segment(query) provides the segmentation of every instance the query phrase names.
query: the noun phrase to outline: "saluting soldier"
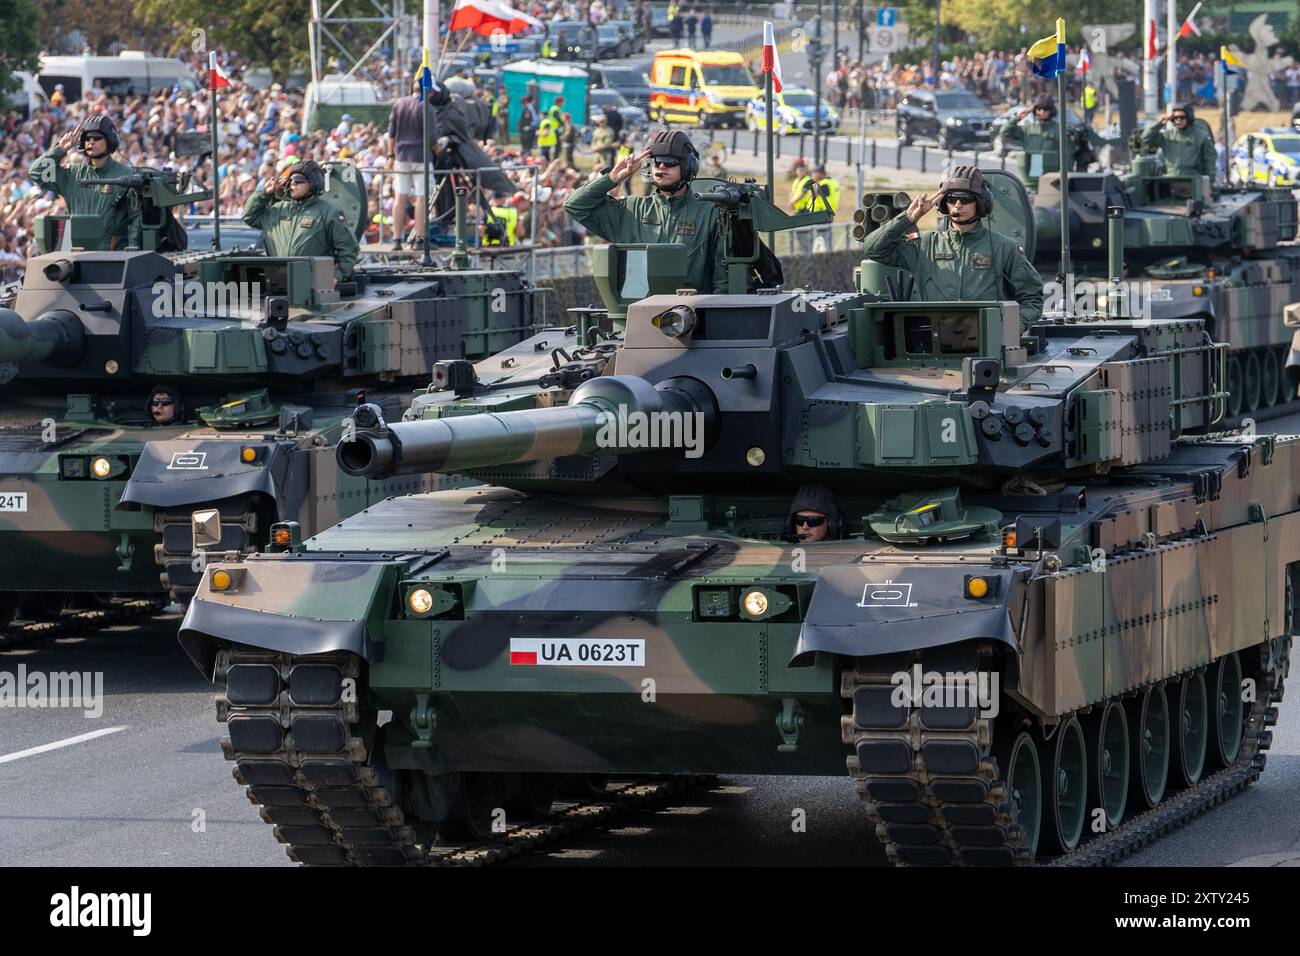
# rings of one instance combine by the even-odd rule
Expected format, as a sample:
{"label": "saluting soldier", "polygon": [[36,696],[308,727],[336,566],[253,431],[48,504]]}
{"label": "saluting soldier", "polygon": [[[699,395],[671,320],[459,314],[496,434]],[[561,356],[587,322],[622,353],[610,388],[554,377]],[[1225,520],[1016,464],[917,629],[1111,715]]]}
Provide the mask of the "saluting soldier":
{"label": "saluting soldier", "polygon": [[265,183],[249,197],[244,209],[243,222],[263,231],[268,256],[329,256],[335,260],[335,282],[346,280],[351,276],[359,251],[358,240],[347,225],[345,216],[333,205],[319,196],[324,189],[324,172],[314,160],[295,165],[284,177]]}
{"label": "saluting soldier", "polygon": [[[97,247],[98,251],[140,249],[142,245],[142,226],[138,193],[134,190],[110,185],[80,185],[83,179],[113,178],[134,174],[134,168],[111,158],[119,146],[118,136],[110,119],[99,114],[90,116],[34,161],[28,175],[37,186],[54,191],[65,200],[70,215],[93,215],[102,221],[102,241]],[[61,161],[73,146],[85,155],[87,161],[62,166]]]}
{"label": "saluting soldier", "polygon": [[1204,175],[1212,177],[1216,175],[1216,153],[1212,137],[1205,129],[1192,121],[1191,115],[1185,106],[1174,103],[1160,119],[1141,132],[1140,143],[1143,148],[1153,150],[1158,148],[1163,152],[1168,175]]}
{"label": "saluting soldier", "polygon": [[[621,159],[612,170],[572,192],[563,205],[571,217],[598,236],[614,243],[678,243],[686,246],[687,268],[685,285],[702,293],[724,293],[727,289],[725,250],[719,235],[719,207],[692,194],[690,184],[699,171],[699,156],[686,133],[680,130],[664,130],[657,133],[648,149]],[[654,194],[617,200],[608,194],[649,161],[653,162]]]}
{"label": "saluting soldier", "polygon": [[[915,276],[913,299],[923,301],[998,301],[1012,299],[1019,303],[1021,323],[1026,327],[1041,318],[1044,297],[1041,278],[1016,241],[991,230],[981,221],[992,212],[992,194],[979,169],[973,166],[957,166],[944,178],[935,197],[919,196],[905,210],[869,236],[864,247],[864,255],[886,265],[906,268]],[[936,205],[949,219],[948,229],[916,233],[916,222]]]}

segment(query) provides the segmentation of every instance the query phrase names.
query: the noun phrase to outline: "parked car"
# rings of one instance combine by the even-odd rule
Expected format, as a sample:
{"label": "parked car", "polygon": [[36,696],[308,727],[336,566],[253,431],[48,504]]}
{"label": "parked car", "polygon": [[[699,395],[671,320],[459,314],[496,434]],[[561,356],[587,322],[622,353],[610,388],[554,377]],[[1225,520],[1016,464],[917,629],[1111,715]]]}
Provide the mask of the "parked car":
{"label": "parked car", "polygon": [[555,59],[561,60],[580,61],[588,58],[587,48],[592,47],[592,60],[599,56],[595,51],[598,40],[596,29],[589,24],[577,21],[559,21],[551,23],[549,27],[551,43],[556,53]]}
{"label": "parked car", "polygon": [[[623,119],[624,135],[634,132],[643,132],[649,128],[649,118],[646,111],[633,105],[616,90],[608,89],[589,90],[590,114],[593,118],[598,115],[608,106],[614,106]],[[590,129],[583,129],[582,142],[590,142]]]}
{"label": "parked car", "polygon": [[897,110],[896,129],[900,142],[909,146],[918,137],[934,139],[942,149],[991,146],[992,126],[995,116],[974,94],[964,90],[938,92],[915,90],[905,96]]}
{"label": "parked car", "polygon": [[635,21],[628,19],[608,20],[606,26],[616,27],[628,41],[628,55],[635,53],[645,53],[647,45],[645,37],[637,27]]}
{"label": "parked car", "polygon": [[649,80],[645,72],[639,68],[622,65],[593,64],[589,72],[589,84],[596,89],[612,89],[623,95],[632,105],[648,112],[650,103],[650,87]]}
{"label": "parked car", "polygon": [[[1253,183],[1271,186],[1300,186],[1300,131],[1281,127],[1266,127],[1253,134],[1254,157],[1253,166]],[[1247,136],[1242,136],[1233,144],[1231,174],[1235,183],[1251,183],[1252,166],[1247,151]]]}
{"label": "parked car", "polygon": [[661,6],[657,5],[651,7],[651,36],[655,38],[664,37],[671,37],[671,28],[666,5]]}
{"label": "parked car", "polygon": [[[773,94],[774,131],[779,134],[787,135],[813,132],[814,113],[820,118],[820,128],[824,133],[833,134],[838,132],[839,111],[822,100],[818,109],[814,91],[800,87],[788,87]],[[766,130],[766,115],[765,96],[759,96],[749,101],[745,118],[746,127],[751,130]]]}

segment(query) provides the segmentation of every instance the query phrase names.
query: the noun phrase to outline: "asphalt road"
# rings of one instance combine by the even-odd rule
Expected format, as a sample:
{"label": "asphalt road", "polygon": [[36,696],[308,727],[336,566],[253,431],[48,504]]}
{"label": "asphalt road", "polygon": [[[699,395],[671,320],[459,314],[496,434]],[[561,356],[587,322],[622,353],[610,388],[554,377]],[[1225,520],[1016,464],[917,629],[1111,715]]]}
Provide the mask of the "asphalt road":
{"label": "asphalt road", "polygon": [[[233,779],[218,746],[221,727],[214,719],[212,690],[183,656],[173,636],[179,618],[173,616],[27,648],[0,650],[0,670],[102,672],[104,681],[102,715],[90,718],[72,709],[6,709],[0,712],[0,865],[72,866],[291,865]],[[696,791],[662,808],[630,813],[609,828],[576,835],[510,861],[508,865],[881,865],[885,860],[847,777],[724,777],[711,789]],[[1245,793],[1127,861],[1130,866],[1271,865],[1300,862],[1300,816],[1293,796],[1300,791],[1300,704],[1290,700],[1283,705],[1263,778]],[[1300,414],[1262,424],[1274,432],[1300,431]]]}

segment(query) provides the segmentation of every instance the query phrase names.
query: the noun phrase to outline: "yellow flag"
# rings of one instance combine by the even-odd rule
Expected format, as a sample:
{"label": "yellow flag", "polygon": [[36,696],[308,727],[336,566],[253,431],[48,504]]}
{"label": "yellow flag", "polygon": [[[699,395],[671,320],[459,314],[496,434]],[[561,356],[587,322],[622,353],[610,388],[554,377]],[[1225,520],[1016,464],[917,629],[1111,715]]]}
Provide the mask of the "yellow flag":
{"label": "yellow flag", "polygon": [[1233,66],[1245,66],[1244,62],[1232,54],[1225,45],[1221,45],[1220,55],[1224,62]]}

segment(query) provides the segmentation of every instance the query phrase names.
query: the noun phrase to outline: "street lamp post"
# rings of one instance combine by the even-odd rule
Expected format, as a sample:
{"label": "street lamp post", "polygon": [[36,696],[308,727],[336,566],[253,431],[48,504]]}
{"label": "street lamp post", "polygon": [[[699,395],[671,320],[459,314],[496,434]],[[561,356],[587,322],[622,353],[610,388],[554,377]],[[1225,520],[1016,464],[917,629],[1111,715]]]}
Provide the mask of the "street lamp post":
{"label": "street lamp post", "polygon": [[814,149],[814,164],[821,162],[820,115],[822,108],[822,79],[821,66],[824,54],[822,47],[822,0],[818,0],[813,37],[808,44],[807,56],[812,68],[814,77],[815,105],[813,127]]}
{"label": "street lamp post", "polygon": [[941,6],[942,0],[935,0],[936,16],[936,21],[933,44],[932,63],[932,68],[934,72],[934,85],[936,92],[939,88],[940,70],[940,42],[941,20]]}

